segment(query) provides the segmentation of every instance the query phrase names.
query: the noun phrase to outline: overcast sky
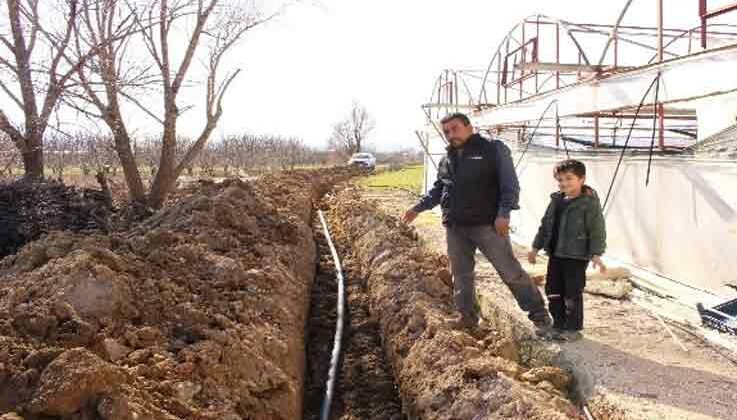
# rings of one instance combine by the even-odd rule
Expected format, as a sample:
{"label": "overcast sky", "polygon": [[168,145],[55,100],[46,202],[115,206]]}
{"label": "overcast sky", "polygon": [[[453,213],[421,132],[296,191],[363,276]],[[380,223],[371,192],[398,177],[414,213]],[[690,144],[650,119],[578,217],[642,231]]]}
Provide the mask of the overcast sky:
{"label": "overcast sky", "polygon": [[[613,23],[625,2],[621,0],[603,1],[579,0],[528,0],[506,1],[474,0],[322,0],[320,4],[304,3],[290,8],[284,16],[249,35],[233,55],[245,70],[227,99],[227,109],[220,128],[228,132],[247,131],[302,136],[310,145],[323,145],[330,134],[332,125],[346,113],[354,99],[365,105],[377,121],[372,141],[381,150],[417,145],[412,132],[424,121],[419,105],[428,100],[435,78],[443,68],[485,68],[496,46],[514,24],[530,14],[541,13],[577,22]],[[666,25],[697,25],[697,0],[666,0]],[[656,0],[636,0],[627,23],[655,20]]]}

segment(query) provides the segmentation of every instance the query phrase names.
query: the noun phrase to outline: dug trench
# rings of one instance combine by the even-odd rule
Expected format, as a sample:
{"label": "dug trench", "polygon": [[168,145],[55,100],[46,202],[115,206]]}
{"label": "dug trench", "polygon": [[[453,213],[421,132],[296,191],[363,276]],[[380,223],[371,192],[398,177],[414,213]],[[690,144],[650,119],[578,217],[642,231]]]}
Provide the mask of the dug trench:
{"label": "dug trench", "polygon": [[[343,267],[342,273],[345,281],[345,303],[344,329],[341,344],[342,350],[337,369],[336,384],[329,413],[331,419],[349,420],[354,419],[373,419],[402,420],[401,402],[394,381],[391,368],[383,352],[377,319],[370,315],[369,298],[366,281],[360,274],[349,267]],[[320,420],[326,397],[326,391],[337,322],[338,281],[335,262],[324,233],[324,227],[317,218],[313,224],[318,257],[315,281],[312,286],[310,313],[307,327],[304,420]],[[349,261],[340,261],[343,265]]]}

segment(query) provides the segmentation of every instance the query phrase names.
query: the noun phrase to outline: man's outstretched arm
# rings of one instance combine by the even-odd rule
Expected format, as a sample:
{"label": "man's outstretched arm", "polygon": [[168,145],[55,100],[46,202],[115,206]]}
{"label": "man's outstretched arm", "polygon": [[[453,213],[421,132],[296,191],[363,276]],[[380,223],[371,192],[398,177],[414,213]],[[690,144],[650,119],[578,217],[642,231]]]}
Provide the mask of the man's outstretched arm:
{"label": "man's outstretched arm", "polygon": [[432,209],[440,203],[444,184],[443,179],[446,169],[446,159],[443,157],[438,166],[438,171],[437,178],[434,183],[432,188],[421,198],[417,204],[405,212],[403,219],[406,223],[412,222],[417,216],[421,212]]}

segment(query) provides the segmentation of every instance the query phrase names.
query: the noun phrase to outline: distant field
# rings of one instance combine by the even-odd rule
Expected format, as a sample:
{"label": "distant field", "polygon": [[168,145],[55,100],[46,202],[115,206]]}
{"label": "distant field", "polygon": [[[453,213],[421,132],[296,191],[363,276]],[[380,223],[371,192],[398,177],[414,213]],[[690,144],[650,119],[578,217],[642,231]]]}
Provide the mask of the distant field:
{"label": "distant field", "polygon": [[395,171],[386,171],[370,176],[364,180],[362,180],[360,184],[366,187],[377,188],[396,188],[409,190],[421,194],[423,178],[423,169],[422,165],[413,165],[407,166]]}

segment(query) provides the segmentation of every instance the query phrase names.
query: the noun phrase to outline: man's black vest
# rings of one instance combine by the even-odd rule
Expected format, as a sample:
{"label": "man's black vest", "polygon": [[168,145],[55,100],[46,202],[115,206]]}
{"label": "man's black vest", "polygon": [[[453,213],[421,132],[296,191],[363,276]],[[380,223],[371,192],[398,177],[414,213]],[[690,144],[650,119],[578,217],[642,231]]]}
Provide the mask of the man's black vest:
{"label": "man's black vest", "polygon": [[473,134],[461,148],[455,148],[450,145],[447,149],[447,158],[442,161],[439,168],[439,175],[444,185],[441,201],[443,216],[443,223],[453,225],[476,225],[492,223],[497,214],[500,187],[497,169],[497,148],[494,144],[477,134]]}

